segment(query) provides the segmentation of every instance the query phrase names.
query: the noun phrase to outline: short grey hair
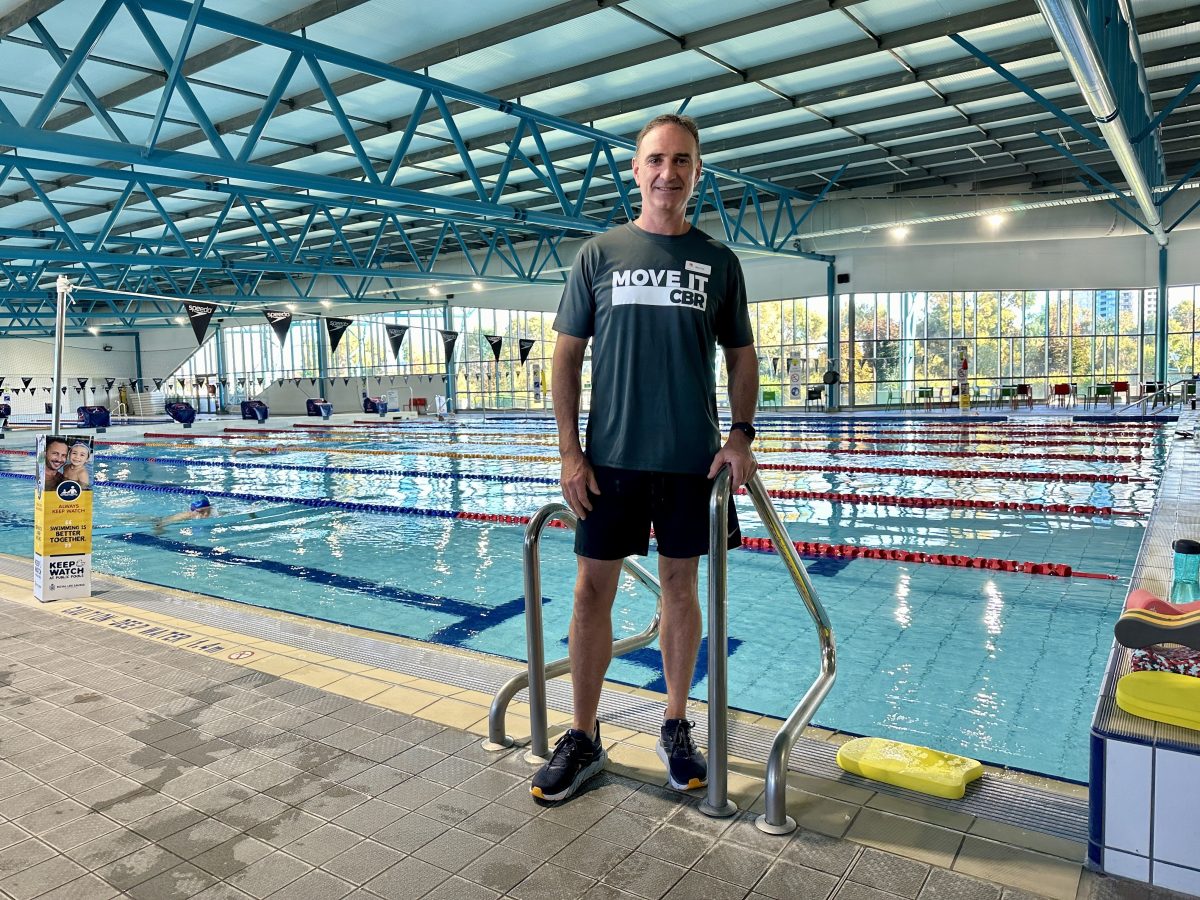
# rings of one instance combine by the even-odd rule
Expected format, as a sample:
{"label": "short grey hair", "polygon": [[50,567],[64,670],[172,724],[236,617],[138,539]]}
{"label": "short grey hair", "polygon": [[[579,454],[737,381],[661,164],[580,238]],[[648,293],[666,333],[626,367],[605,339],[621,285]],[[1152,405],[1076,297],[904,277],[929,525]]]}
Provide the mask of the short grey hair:
{"label": "short grey hair", "polygon": [[696,120],[689,116],[674,114],[663,114],[653,118],[642,127],[637,137],[636,143],[638,151],[645,136],[657,128],[667,125],[674,125],[682,128],[689,132],[695,141],[697,148],[697,156],[699,156],[700,148],[699,130]]}

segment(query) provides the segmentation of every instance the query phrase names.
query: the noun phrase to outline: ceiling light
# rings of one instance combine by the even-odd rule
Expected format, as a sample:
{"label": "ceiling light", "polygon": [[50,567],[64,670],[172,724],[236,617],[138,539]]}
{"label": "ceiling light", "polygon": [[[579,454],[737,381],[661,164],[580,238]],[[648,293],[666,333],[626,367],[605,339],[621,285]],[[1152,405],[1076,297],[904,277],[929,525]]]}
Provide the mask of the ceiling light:
{"label": "ceiling light", "polygon": [[906,239],[909,234],[910,229],[906,226],[896,226],[889,231],[892,238],[898,241],[902,241]]}
{"label": "ceiling light", "polygon": [[285,306],[289,311],[295,311],[297,308],[297,304],[293,303],[286,303]]}
{"label": "ceiling light", "polygon": [[332,307],[333,303],[330,299],[323,299],[320,301],[320,305],[325,308],[329,308]]}
{"label": "ceiling light", "polygon": [[186,318],[181,316],[174,317],[174,322],[181,325],[186,324],[187,320]]}
{"label": "ceiling light", "polygon": [[432,285],[427,288],[428,293],[433,296],[436,296],[438,293],[438,289],[436,285]]}
{"label": "ceiling light", "polygon": [[472,282],[472,286],[473,290],[478,291],[482,291],[484,287],[481,282],[476,281]]}
{"label": "ceiling light", "polygon": [[87,331],[93,335],[99,335],[99,328],[94,326],[88,326]]}
{"label": "ceiling light", "polygon": [[1002,214],[993,214],[987,217],[988,224],[993,228],[996,229],[1000,228],[1005,222],[1005,216]]}

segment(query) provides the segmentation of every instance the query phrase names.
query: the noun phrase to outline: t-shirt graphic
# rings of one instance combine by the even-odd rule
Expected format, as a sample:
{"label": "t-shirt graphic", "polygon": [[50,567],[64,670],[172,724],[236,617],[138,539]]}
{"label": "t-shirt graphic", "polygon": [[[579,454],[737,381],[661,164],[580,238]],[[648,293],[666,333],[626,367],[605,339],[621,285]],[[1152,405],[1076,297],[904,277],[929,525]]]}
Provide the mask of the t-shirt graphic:
{"label": "t-shirt graphic", "polygon": [[658,269],[624,269],[612,272],[612,305],[675,306],[703,311],[707,308],[707,289],[711,267],[688,261],[688,267],[704,268],[705,272]]}

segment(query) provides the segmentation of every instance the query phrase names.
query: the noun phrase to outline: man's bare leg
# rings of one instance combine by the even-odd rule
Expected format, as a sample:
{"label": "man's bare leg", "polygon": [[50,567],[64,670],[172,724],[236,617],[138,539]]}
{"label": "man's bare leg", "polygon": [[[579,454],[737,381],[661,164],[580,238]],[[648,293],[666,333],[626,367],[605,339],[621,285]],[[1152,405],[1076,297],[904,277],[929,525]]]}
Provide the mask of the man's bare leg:
{"label": "man's bare leg", "polygon": [[659,641],[668,695],[665,719],[686,719],[688,695],[694,674],[702,631],[702,622],[698,597],[698,557],[676,559],[659,556],[659,574],[662,591],[663,611]]}
{"label": "man's bare leg", "polygon": [[622,560],[598,560],[577,556],[578,571],[574,594],[574,604],[569,633],[569,655],[571,664],[574,710],[573,727],[589,735],[593,734],[603,681],[611,660],[612,642],[612,608],[621,571]]}

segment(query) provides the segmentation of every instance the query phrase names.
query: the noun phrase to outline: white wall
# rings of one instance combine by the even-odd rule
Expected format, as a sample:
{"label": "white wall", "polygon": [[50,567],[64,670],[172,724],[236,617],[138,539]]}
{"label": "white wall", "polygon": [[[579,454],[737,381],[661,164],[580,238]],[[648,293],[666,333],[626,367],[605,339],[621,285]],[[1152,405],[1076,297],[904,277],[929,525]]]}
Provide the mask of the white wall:
{"label": "white wall", "polygon": [[[105,379],[112,378],[124,383],[136,375],[132,336],[88,336],[66,338],[64,344],[63,371],[64,383],[70,387],[65,396],[59,396],[63,416],[74,419],[77,406],[106,404]],[[45,415],[44,405],[52,399],[51,394],[43,389],[52,386],[54,343],[52,338],[21,337],[0,339],[0,375],[6,378],[0,394],[12,408],[14,417]],[[22,377],[32,377],[33,395],[23,388]],[[76,383],[78,378],[88,378],[87,386],[81,391]],[[116,385],[109,396],[116,402]]]}
{"label": "white wall", "polygon": [[[296,385],[294,379],[285,379],[282,384],[273,381],[255,396],[269,406],[271,415],[306,415],[306,400],[320,398],[331,402],[336,413],[362,412],[362,392],[367,392],[370,397],[377,398],[393,390],[398,394],[399,403],[397,407],[389,407],[389,413],[407,405],[411,398],[425,398],[427,411],[433,412],[436,408],[435,396],[446,396],[446,386],[443,376],[409,375],[386,376],[350,377],[347,384],[343,377],[319,380],[314,385],[311,379],[303,378]],[[237,406],[231,406],[230,412],[238,412]]]}

